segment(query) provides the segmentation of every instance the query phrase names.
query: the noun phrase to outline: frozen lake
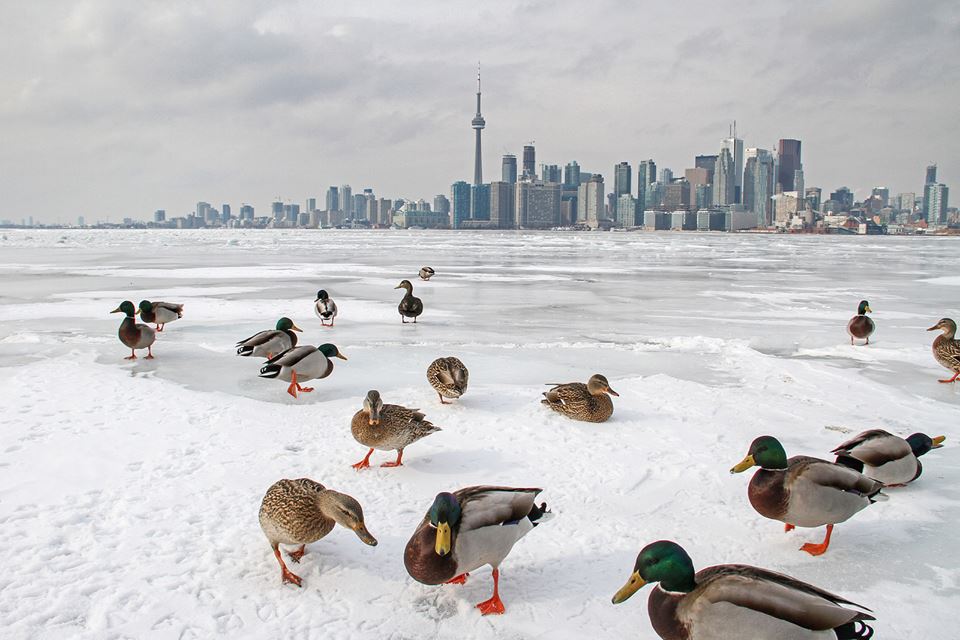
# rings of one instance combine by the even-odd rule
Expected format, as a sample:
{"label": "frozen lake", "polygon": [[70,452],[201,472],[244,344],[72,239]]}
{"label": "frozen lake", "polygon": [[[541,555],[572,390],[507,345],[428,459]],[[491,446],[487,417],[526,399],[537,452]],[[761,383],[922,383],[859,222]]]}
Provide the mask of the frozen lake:
{"label": "frozen lake", "polygon": [[[682,543],[699,568],[725,562],[749,563],[793,575],[874,609],[878,638],[940,638],[944,613],[960,607],[960,463],[960,385],[937,384],[946,373],[931,357],[928,327],[944,316],[960,320],[959,239],[670,233],[527,233],[292,231],[4,231],[0,235],[0,540],[8,551],[0,563],[0,624],[9,638],[582,638],[652,638],[644,591],[619,607],[609,604],[644,544],[665,537]],[[946,446],[925,456],[923,478],[837,527],[829,553],[817,559],[797,550],[803,542],[821,540],[823,529],[790,532],[754,512],[745,498],[749,477],[728,475],[756,435],[775,434],[791,454],[823,456],[852,433],[869,428],[947,436]],[[507,615],[482,618],[472,606],[490,594],[489,571],[477,571],[465,586],[428,587],[412,581],[403,569],[402,549],[436,493],[473,484],[538,485],[557,516],[522,539],[503,566],[501,588]],[[368,548],[342,528],[313,545],[296,570],[304,589],[281,585],[277,564],[256,520],[260,499],[273,481],[304,475],[358,498],[380,546]],[[256,377],[261,361],[234,356],[234,342],[273,325],[284,314],[305,329],[301,343],[334,342],[349,359],[297,401],[284,393],[285,384]],[[357,473],[350,468],[366,451],[350,437],[349,420],[373,387],[389,402],[420,408],[442,431],[407,449],[403,467]],[[125,362],[113,310],[123,299],[184,302],[185,316],[158,336],[154,361]],[[620,394],[612,421],[594,426],[567,421],[538,404],[545,383],[584,380],[602,372]],[[470,369],[470,388],[460,403],[442,407],[423,376],[430,360],[456,354]],[[844,325],[865,297],[878,327],[869,347],[850,347]],[[411,279],[426,308],[417,325],[402,325],[396,310],[402,278]],[[336,327],[324,330],[311,311],[316,291],[322,287],[340,306]],[[429,283],[415,278],[423,264],[438,271]]]}

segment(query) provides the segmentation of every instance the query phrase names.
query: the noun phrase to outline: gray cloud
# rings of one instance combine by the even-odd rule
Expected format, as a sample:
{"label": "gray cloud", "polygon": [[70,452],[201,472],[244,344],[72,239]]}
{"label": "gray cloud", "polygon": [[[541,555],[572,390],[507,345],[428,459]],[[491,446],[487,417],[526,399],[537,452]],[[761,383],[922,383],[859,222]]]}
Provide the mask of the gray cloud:
{"label": "gray cloud", "polygon": [[952,52],[960,32],[960,7],[953,1],[930,0],[919,4],[889,0],[654,3],[614,0],[589,3],[496,0],[491,2],[205,2],[128,3],[121,0],[89,0],[71,4],[37,1],[7,7],[0,32],[0,219],[32,215],[44,220],[144,217],[158,207],[176,215],[191,211],[196,201],[252,203],[262,210],[277,195],[297,201],[322,195],[328,185],[347,183],[389,196],[424,197],[447,191],[451,182],[471,175],[474,71],[478,58],[484,64],[485,175],[498,175],[500,154],[536,139],[539,161],[561,164],[576,158],[585,169],[609,173],[614,163],[649,158],[681,172],[697,153],[715,152],[733,118],[748,146],[772,147],[781,136],[802,138],[807,182],[832,190],[843,183],[861,190],[883,183],[895,191],[919,191],[925,163],[938,159],[941,178],[960,192],[956,111],[960,73]]}

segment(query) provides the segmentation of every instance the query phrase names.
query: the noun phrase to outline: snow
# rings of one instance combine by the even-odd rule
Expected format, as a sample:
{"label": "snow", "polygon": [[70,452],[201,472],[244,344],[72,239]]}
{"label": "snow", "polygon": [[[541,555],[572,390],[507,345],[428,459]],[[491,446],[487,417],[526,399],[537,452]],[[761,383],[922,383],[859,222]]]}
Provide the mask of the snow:
{"label": "snow", "polygon": [[[791,574],[873,608],[878,638],[940,638],[945,613],[960,607],[960,467],[957,456],[960,385],[940,385],[926,329],[944,316],[957,318],[956,240],[944,238],[838,238],[676,233],[585,234],[302,231],[5,231],[0,240],[0,537],[0,621],[4,638],[652,638],[643,590],[622,606],[609,603],[644,544],[665,537],[683,544],[698,567],[740,561]],[[745,497],[749,474],[729,475],[757,434],[777,435],[789,453],[822,456],[856,431],[874,427],[947,436],[946,446],[925,456],[923,478],[837,527],[829,553],[816,559],[797,550],[805,541],[820,541],[823,529],[783,533],[781,525],[755,514]],[[465,586],[426,587],[406,576],[402,550],[436,492],[485,483],[543,487],[542,497],[557,515],[521,540],[501,568],[505,616],[481,617],[472,605],[490,596],[489,570],[475,572]],[[367,547],[341,527],[314,545],[294,571],[304,578],[303,589],[281,584],[278,566],[257,523],[261,496],[275,480],[304,475],[358,498],[378,547]],[[284,314],[305,329],[304,343],[334,342],[349,359],[297,401],[287,396],[284,383],[257,378],[260,361],[236,357],[233,343],[274,324]],[[401,469],[350,469],[366,451],[350,437],[349,420],[372,387],[388,402],[419,408],[443,430],[408,448]],[[125,362],[112,309],[120,302],[147,298],[186,303],[184,319],[168,325],[157,341],[154,361]],[[537,401],[546,383],[584,380],[602,372],[620,394],[610,423],[578,424],[550,412]],[[470,389],[459,402],[442,407],[423,375],[430,360],[456,354],[470,369]],[[844,326],[862,298],[869,299],[878,329],[869,347],[850,347]],[[396,311],[402,278],[410,278],[427,309],[417,324],[402,325]],[[341,309],[334,329],[322,329],[311,309],[319,288],[325,288]],[[438,271],[429,283],[415,278],[423,264]]]}

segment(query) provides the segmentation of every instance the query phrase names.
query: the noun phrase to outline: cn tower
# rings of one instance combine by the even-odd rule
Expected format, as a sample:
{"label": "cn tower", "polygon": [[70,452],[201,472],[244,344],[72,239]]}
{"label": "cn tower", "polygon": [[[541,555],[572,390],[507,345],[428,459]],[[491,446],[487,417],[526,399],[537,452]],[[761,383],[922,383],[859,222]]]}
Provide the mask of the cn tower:
{"label": "cn tower", "polygon": [[477,111],[475,116],[472,121],[472,128],[476,131],[475,146],[475,163],[474,178],[473,185],[482,185],[482,164],[481,141],[481,132],[485,125],[485,121],[481,114],[480,66],[478,62],[478,75],[477,80],[478,84],[477,93]]}

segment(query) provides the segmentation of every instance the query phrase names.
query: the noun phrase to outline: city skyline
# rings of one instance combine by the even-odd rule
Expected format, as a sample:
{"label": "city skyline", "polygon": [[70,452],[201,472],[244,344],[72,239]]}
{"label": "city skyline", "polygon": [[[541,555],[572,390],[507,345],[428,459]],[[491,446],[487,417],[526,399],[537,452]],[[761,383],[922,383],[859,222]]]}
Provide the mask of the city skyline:
{"label": "city skyline", "polygon": [[[654,6],[641,9],[628,2],[600,2],[600,10],[619,19],[590,25],[577,5],[417,3],[402,8],[365,4],[250,3],[228,8],[207,5],[136,8],[106,0],[78,5],[64,16],[42,6],[16,5],[0,30],[5,59],[19,61],[2,69],[0,177],[0,218],[35,218],[50,222],[148,216],[159,207],[174,215],[190,211],[197,201],[250,203],[263,212],[276,198],[299,203],[322,196],[329,185],[350,184],[394,197],[430,199],[470,175],[474,138],[463,132],[477,58],[484,67],[485,176],[499,176],[502,154],[519,155],[527,140],[536,140],[538,162],[563,166],[572,159],[612,181],[614,165],[649,158],[681,175],[697,154],[714,154],[734,118],[745,146],[773,149],[780,139],[803,140],[804,183],[829,191],[848,185],[860,200],[879,184],[894,192],[923,192],[923,167],[936,161],[942,184],[960,184],[955,150],[960,136],[951,116],[960,83],[948,50],[960,13],[952,3],[931,2],[915,8],[888,2],[827,4],[741,3],[722,8],[704,3],[701,27],[691,28],[688,9]],[[403,38],[387,36],[407,28],[454,52],[437,61],[433,54],[405,49]],[[633,42],[626,24],[652,21],[671,34]],[[595,30],[596,40],[576,35],[583,28]],[[551,35],[549,43],[519,35]]]}

